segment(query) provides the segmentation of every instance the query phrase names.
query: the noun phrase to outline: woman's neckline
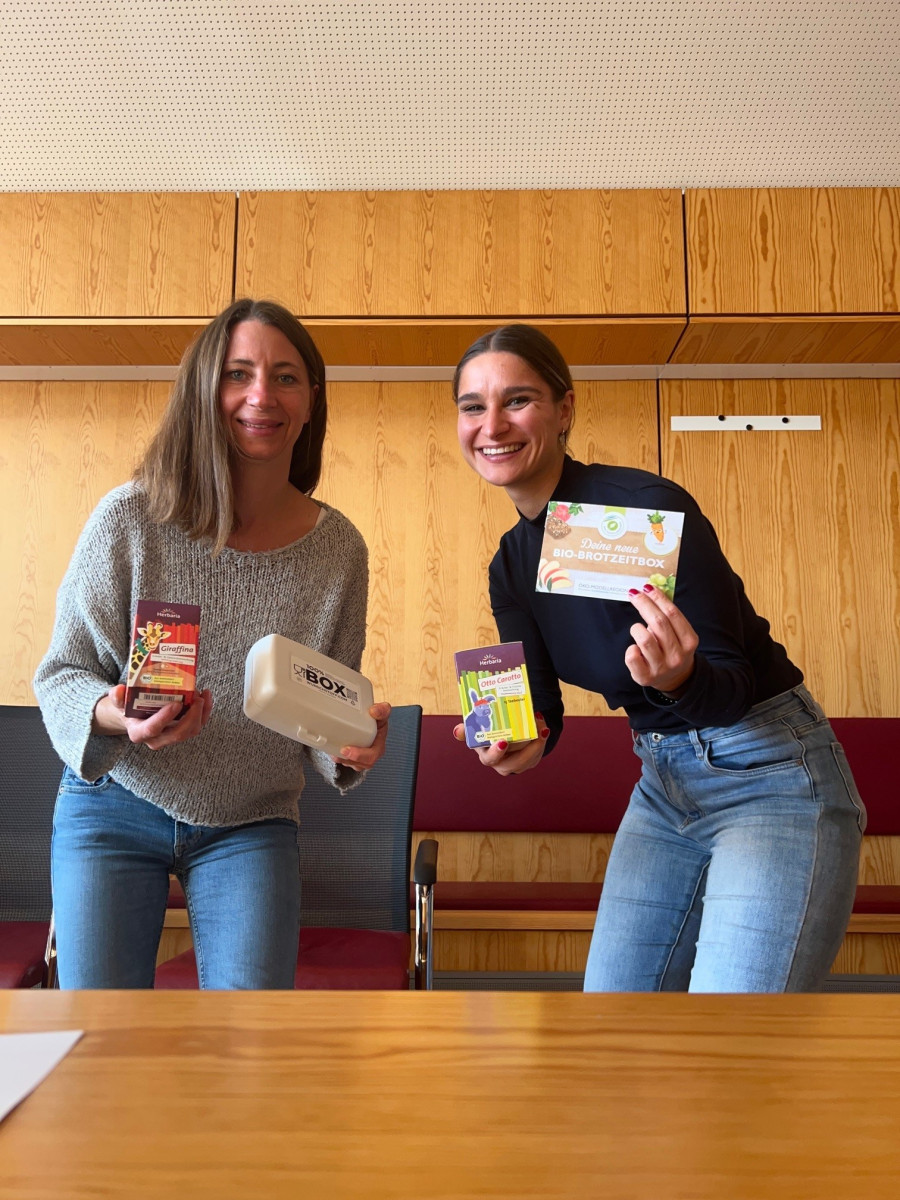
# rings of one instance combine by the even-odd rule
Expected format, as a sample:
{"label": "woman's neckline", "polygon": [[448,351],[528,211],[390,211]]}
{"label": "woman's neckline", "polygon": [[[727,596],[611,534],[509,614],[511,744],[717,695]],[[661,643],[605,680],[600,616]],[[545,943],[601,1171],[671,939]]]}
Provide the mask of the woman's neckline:
{"label": "woman's neckline", "polygon": [[259,557],[279,555],[291,550],[315,534],[323,524],[331,511],[330,507],[319,501],[314,501],[318,506],[320,511],[313,526],[301,535],[281,545],[257,550],[234,547],[226,544],[221,553],[242,557]]}

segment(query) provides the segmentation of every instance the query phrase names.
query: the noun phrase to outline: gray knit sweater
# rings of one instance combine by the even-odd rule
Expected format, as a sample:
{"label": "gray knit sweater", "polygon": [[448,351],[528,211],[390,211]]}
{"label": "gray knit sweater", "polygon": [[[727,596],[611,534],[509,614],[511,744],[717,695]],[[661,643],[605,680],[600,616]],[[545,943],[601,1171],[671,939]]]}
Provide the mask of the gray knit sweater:
{"label": "gray knit sweater", "polygon": [[[318,525],[296,543],[260,554],[226,549],[213,559],[205,542],[191,540],[172,525],[158,525],[148,518],[145,492],[131,482],[108,493],[86,523],[59,591],[56,620],[49,650],[37,670],[34,687],[51,739],[61,758],[81,777],[91,782],[107,772],[123,786],[182,821],[197,825],[236,825],[267,818],[297,819],[304,764],[310,754],[321,773],[343,791],[357,781],[356,773],[247,719],[243,713],[244,662],[251,645],[262,636],[277,632],[358,669],[364,645],[367,595],[367,551],[359,532],[341,513],[328,507]],[[139,598],[201,606],[198,687],[212,689],[213,711],[206,728],[193,740],[154,751],[121,737],[92,734],[92,714],[99,697],[126,678],[133,616]]]}

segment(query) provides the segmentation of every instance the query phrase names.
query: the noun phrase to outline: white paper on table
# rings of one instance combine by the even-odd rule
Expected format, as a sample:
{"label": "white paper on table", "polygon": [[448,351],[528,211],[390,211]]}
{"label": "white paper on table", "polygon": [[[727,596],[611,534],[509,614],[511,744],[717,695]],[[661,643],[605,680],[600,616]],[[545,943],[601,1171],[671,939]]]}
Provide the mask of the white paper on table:
{"label": "white paper on table", "polygon": [[83,1030],[0,1034],[0,1121],[34,1090],[58,1064],[82,1036]]}

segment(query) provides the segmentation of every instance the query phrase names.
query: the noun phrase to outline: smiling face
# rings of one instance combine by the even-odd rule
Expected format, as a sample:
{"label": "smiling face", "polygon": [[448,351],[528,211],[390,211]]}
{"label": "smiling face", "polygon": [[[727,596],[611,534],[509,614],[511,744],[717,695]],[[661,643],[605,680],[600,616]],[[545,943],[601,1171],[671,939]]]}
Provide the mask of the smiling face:
{"label": "smiling face", "polygon": [[279,329],[256,321],[244,321],[235,325],[230,334],[219,386],[220,410],[239,463],[274,463],[288,471],[294,445],[310,415],[315,389],[310,386],[308,372],[300,353]]}
{"label": "smiling face", "polygon": [[570,390],[558,401],[547,382],[524,360],[514,353],[489,351],[468,360],[460,373],[458,390],[458,437],[464,458],[487,482],[505,488],[519,510],[527,516],[537,515],[549,499],[561,473],[565,450],[559,436],[571,425],[574,397]]}

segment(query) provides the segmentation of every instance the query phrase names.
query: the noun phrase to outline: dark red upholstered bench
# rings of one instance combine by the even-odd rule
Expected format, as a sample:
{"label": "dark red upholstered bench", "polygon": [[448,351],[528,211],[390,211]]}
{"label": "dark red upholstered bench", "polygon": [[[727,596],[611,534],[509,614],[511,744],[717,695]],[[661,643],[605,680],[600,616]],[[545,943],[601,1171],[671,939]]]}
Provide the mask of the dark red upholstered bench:
{"label": "dark red upholstered bench", "polygon": [[42,983],[45,973],[44,957],[48,940],[49,922],[45,921],[5,921],[0,940],[0,988],[28,988],[35,987]]}
{"label": "dark red upholstered bench", "polygon": [[[466,831],[613,834],[619,824],[640,769],[624,718],[569,717],[560,743],[546,764],[521,776],[502,778],[485,770],[473,754],[453,741],[452,729],[459,719],[451,716],[425,716],[423,722],[414,829],[431,833]],[[436,928],[511,928],[590,929],[601,891],[600,882],[455,881],[438,879],[434,894]],[[893,749],[900,725],[896,718],[837,718],[831,722],[844,748],[868,812],[867,835],[900,836],[900,809],[894,777]],[[850,931],[900,932],[900,883],[859,886]]]}
{"label": "dark red upholstered bench", "polygon": [[[481,766],[474,755],[452,739],[452,729],[459,719],[450,715],[423,717],[414,829],[434,834],[462,832],[576,834],[614,834],[640,770],[625,719],[569,717],[561,742],[547,763],[525,775],[503,779]],[[589,932],[602,887],[599,882],[554,882],[439,880],[434,888],[435,930],[561,930]],[[900,836],[900,809],[894,777],[893,751],[900,718],[845,718],[833,720],[836,735],[843,744],[868,812],[868,835]],[[859,886],[849,931],[872,933],[900,933],[900,882]],[[186,925],[186,914],[172,913],[170,924]],[[170,903],[184,906],[175,886]]]}

